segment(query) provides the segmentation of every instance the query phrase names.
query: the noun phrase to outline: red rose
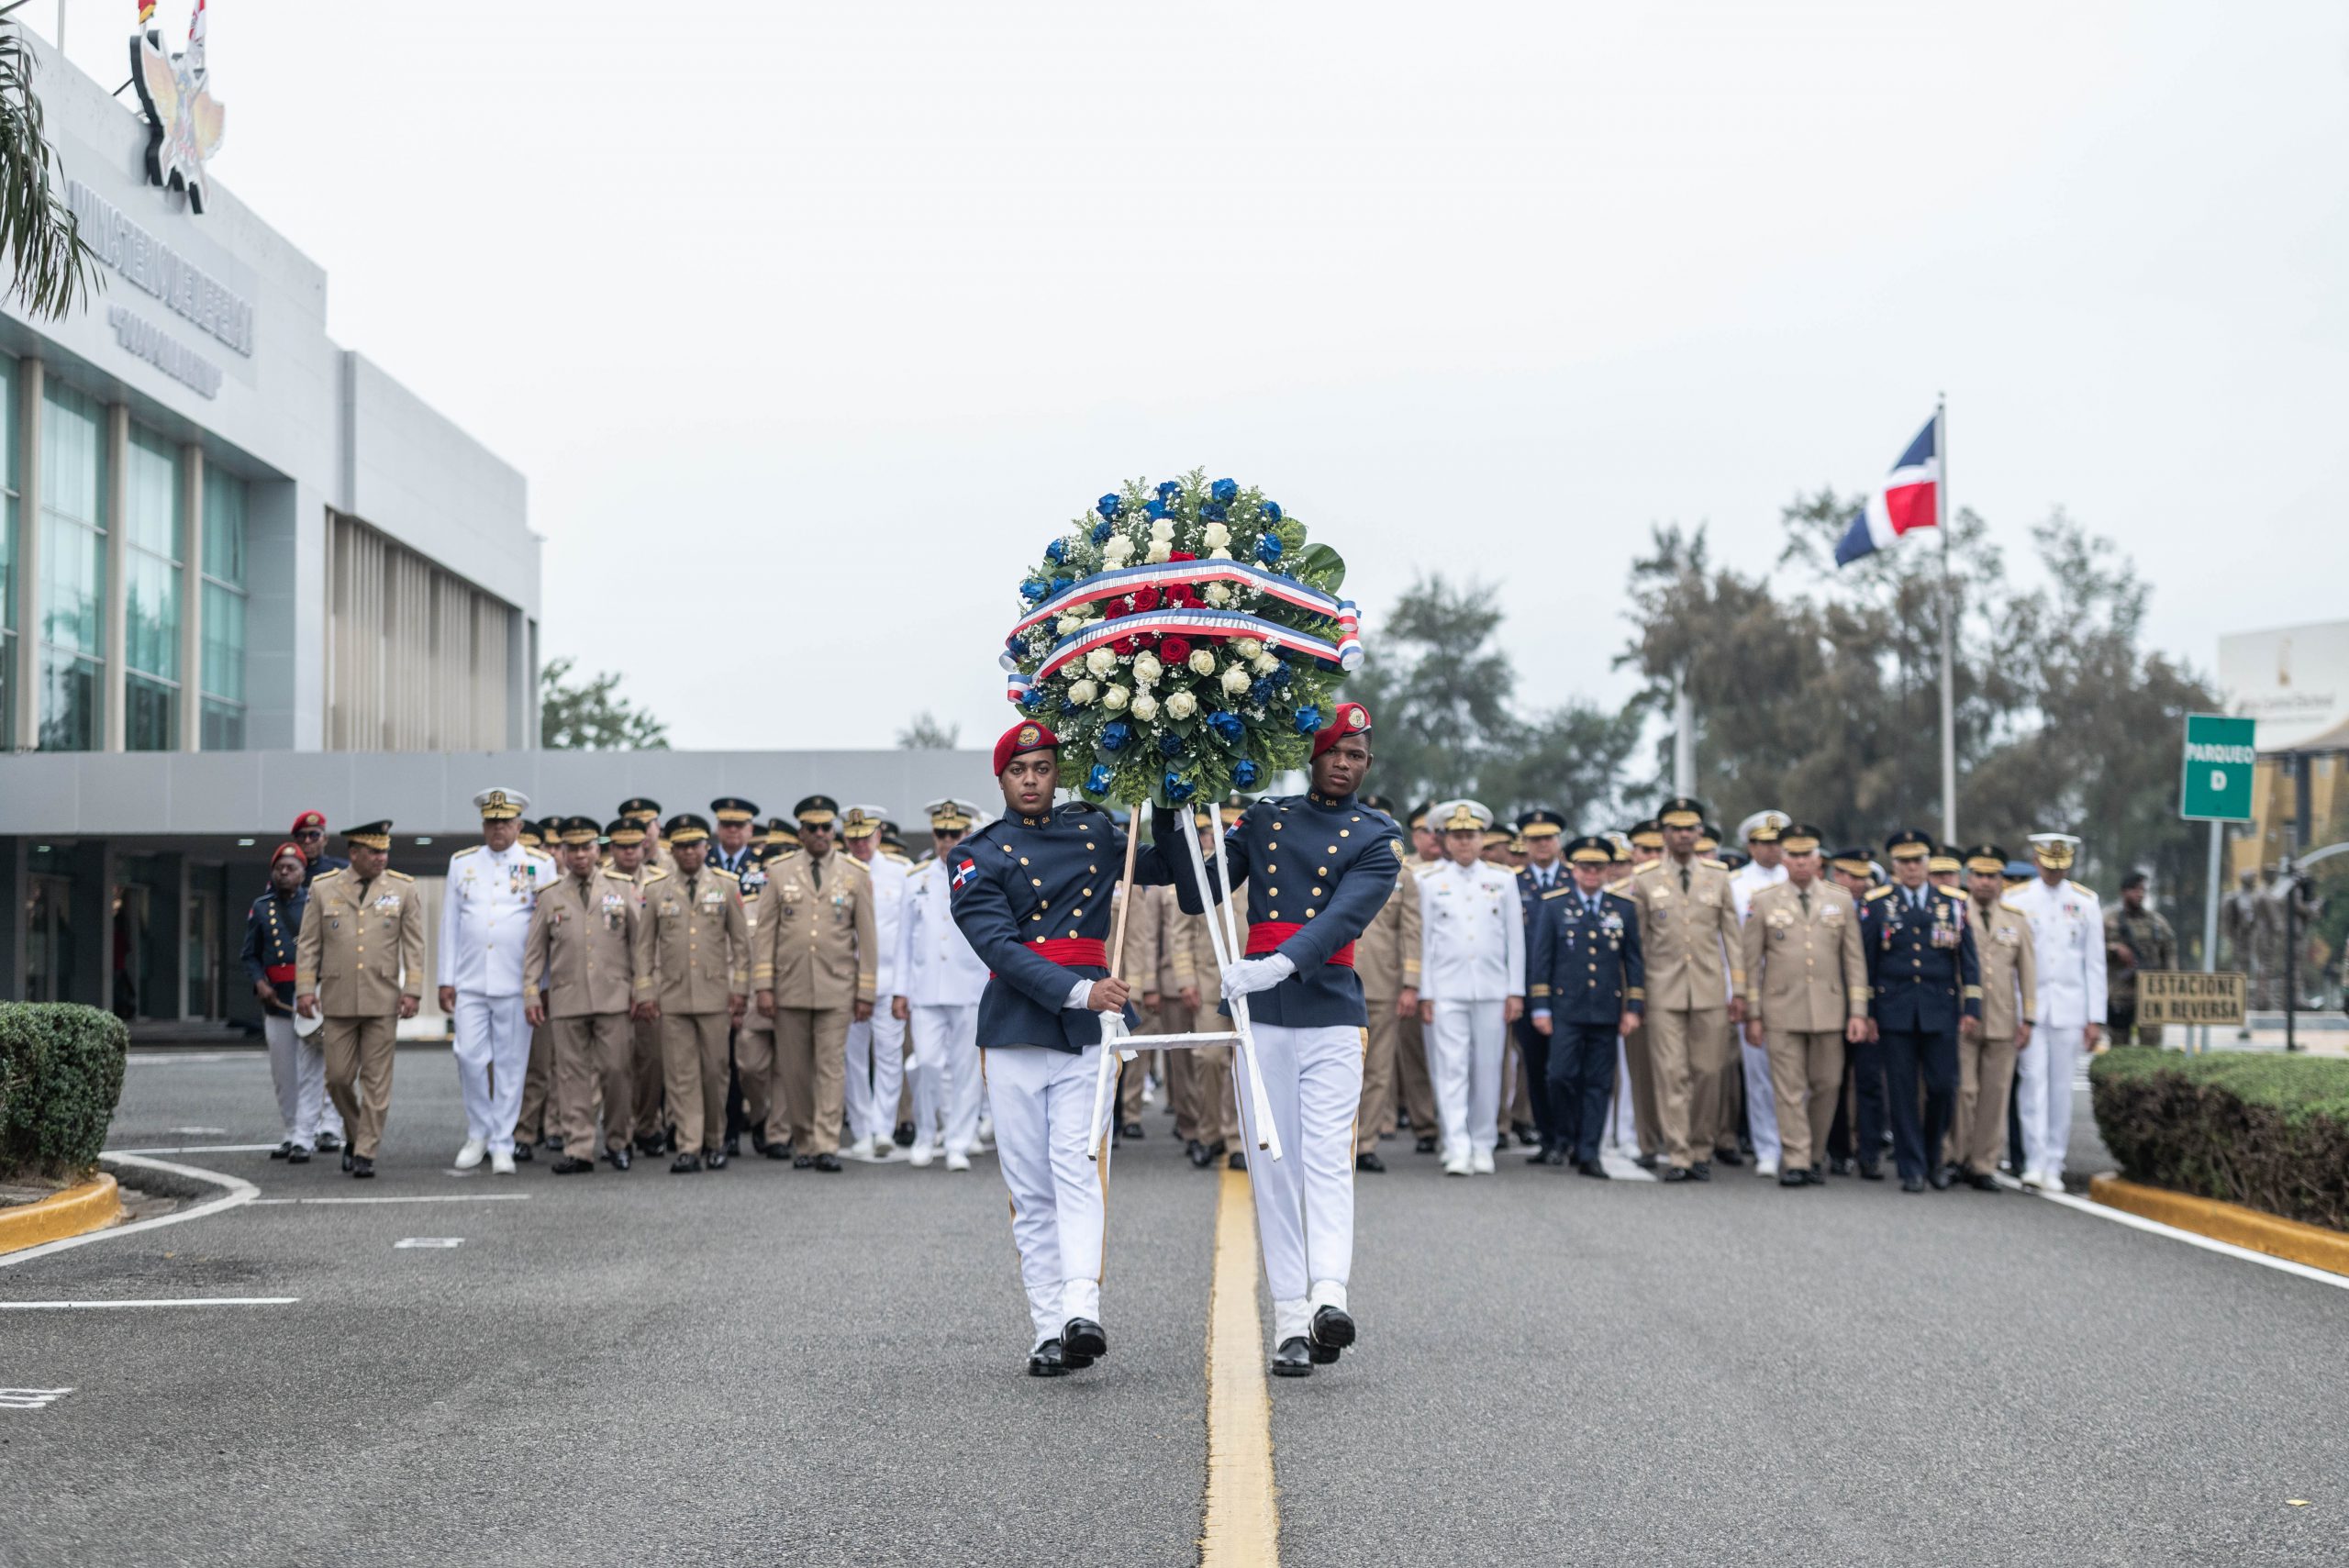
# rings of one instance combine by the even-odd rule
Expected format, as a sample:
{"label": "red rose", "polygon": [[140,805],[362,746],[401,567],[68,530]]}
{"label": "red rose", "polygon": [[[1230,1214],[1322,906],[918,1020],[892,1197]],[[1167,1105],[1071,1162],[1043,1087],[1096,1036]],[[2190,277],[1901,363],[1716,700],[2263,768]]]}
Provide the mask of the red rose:
{"label": "red rose", "polygon": [[1196,591],[1188,584],[1175,584],[1167,588],[1167,597],[1177,606],[1186,608],[1194,606],[1198,601]]}
{"label": "red rose", "polygon": [[1133,637],[1115,639],[1110,645],[1114,652],[1122,657],[1131,657],[1137,651],[1137,642]]}
{"label": "red rose", "polygon": [[1130,597],[1136,611],[1150,611],[1158,608],[1162,597],[1160,590],[1154,586],[1147,585],[1137,590]]}
{"label": "red rose", "polygon": [[1148,649],[1157,647],[1161,634],[1153,632],[1137,633],[1132,639],[1141,648]]}
{"label": "red rose", "polygon": [[1198,559],[1195,552],[1174,550],[1170,552],[1170,562],[1179,562],[1195,561]]}
{"label": "red rose", "polygon": [[1192,651],[1188,640],[1179,637],[1168,636],[1163,639],[1160,650],[1160,655],[1164,662],[1177,664],[1186,662]]}
{"label": "red rose", "polygon": [[1130,607],[1125,598],[1116,598],[1107,602],[1105,608],[1106,618],[1119,618],[1128,614]]}

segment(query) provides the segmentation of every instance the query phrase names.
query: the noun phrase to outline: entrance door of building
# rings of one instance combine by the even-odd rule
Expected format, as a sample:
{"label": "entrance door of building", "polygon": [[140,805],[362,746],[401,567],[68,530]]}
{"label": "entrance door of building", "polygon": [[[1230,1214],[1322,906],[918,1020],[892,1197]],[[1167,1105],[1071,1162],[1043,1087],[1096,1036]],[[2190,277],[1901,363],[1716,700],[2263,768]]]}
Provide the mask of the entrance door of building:
{"label": "entrance door of building", "polygon": [[215,889],[195,885],[187,896],[183,970],[186,977],[185,1016],[192,1019],[218,1019],[226,1017],[226,996],[223,990],[223,960],[220,895]]}
{"label": "entrance door of building", "polygon": [[75,942],[72,918],[72,884],[69,877],[38,873],[30,875],[27,904],[27,1001],[55,1002],[69,1000],[75,959]]}
{"label": "entrance door of building", "polygon": [[147,984],[151,970],[147,961],[147,943],[151,909],[151,888],[128,882],[117,887],[113,944],[111,1006],[115,1013],[127,1021],[148,1015]]}

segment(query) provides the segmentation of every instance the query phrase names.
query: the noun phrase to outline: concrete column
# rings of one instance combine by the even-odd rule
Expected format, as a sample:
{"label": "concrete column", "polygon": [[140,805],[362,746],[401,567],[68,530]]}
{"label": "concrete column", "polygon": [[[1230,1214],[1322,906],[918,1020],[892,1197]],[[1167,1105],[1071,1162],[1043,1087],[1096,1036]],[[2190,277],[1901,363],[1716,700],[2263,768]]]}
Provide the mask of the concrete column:
{"label": "concrete column", "polygon": [[42,484],[41,421],[44,400],[44,366],[29,357],[20,361],[17,381],[19,402],[17,436],[18,446],[18,537],[14,687],[18,695],[14,733],[8,740],[13,749],[30,751],[38,747],[42,694],[39,682],[41,631],[39,611],[40,557],[43,544],[40,508]]}
{"label": "concrete column", "polygon": [[117,753],[125,750],[126,722],[127,614],[126,551],[127,504],[125,478],[129,424],[127,406],[117,404],[106,406],[104,510],[106,522],[104,662],[101,676],[101,750]]}
{"label": "concrete column", "polygon": [[204,454],[200,444],[187,443],[182,449],[183,565],[181,581],[180,701],[178,750],[190,752],[200,751],[202,735],[203,564],[205,544],[204,488]]}
{"label": "concrete column", "polygon": [[0,836],[0,1000],[24,1000],[27,982],[27,935],[25,917],[28,893],[28,841],[19,838]]}
{"label": "concrete column", "polygon": [[83,840],[72,848],[69,912],[73,936],[73,972],[65,978],[63,999],[112,1010],[115,882],[112,846],[108,840]]}
{"label": "concrete column", "polygon": [[184,853],[169,852],[158,855],[156,884],[151,891],[150,917],[157,962],[147,978],[146,993],[141,999],[146,1017],[184,1022],[188,1017],[185,954],[189,934],[187,914],[190,878],[187,858]]}

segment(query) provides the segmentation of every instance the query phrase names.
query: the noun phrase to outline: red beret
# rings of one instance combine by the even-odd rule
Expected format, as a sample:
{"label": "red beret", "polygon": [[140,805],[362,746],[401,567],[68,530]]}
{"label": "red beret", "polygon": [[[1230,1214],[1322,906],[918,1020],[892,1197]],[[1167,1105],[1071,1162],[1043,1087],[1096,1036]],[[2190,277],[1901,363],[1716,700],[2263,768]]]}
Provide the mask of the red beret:
{"label": "red beret", "polygon": [[1372,728],[1371,717],[1364,705],[1353,701],[1337,705],[1330,724],[1316,731],[1313,738],[1312,756],[1317,758],[1347,735],[1369,732]]}
{"label": "red beret", "polygon": [[273,852],[271,860],[273,865],[277,862],[290,857],[306,862],[307,857],[297,843],[289,840],[280,843]]}
{"label": "red beret", "polygon": [[316,828],[323,832],[327,825],[323,813],[314,810],[307,810],[298,815],[289,831],[296,835],[307,828]]}
{"label": "red beret", "polygon": [[1005,731],[995,745],[993,756],[995,773],[999,777],[1014,757],[1026,752],[1045,750],[1056,751],[1059,744],[1057,736],[1050,729],[1031,720],[1022,720]]}

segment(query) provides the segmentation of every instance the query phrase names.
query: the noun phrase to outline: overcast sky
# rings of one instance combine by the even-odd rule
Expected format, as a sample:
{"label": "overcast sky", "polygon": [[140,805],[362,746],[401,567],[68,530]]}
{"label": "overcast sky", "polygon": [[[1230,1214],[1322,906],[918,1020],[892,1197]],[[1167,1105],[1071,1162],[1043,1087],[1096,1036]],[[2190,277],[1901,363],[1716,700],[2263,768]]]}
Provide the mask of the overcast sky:
{"label": "overcast sky", "polygon": [[[2022,557],[2030,525],[2058,505],[2132,554],[2154,586],[2154,640],[2209,671],[2221,632],[2340,616],[2349,550],[2349,6],[2326,4],[1471,6],[397,5],[215,0],[210,63],[230,125],[216,176],[329,271],[329,328],[523,469],[545,551],[543,652],[617,670],[685,748],[874,747],[926,706],[985,743],[1010,718],[995,661],[1022,568],[1066,520],[1122,478],[1206,469],[1259,484],[1346,556],[1369,621],[1421,569],[1499,581],[1526,706],[1620,696],[1619,590],[1651,521],[1708,522],[1721,560],[1756,569],[1776,558],[1778,508],[1798,491],[1874,480],[1948,393],[1953,492]],[[119,80],[129,0],[71,0],[68,50],[92,74]],[[180,37],[187,0],[165,0],[159,20]],[[22,13],[50,33],[56,0]]]}

